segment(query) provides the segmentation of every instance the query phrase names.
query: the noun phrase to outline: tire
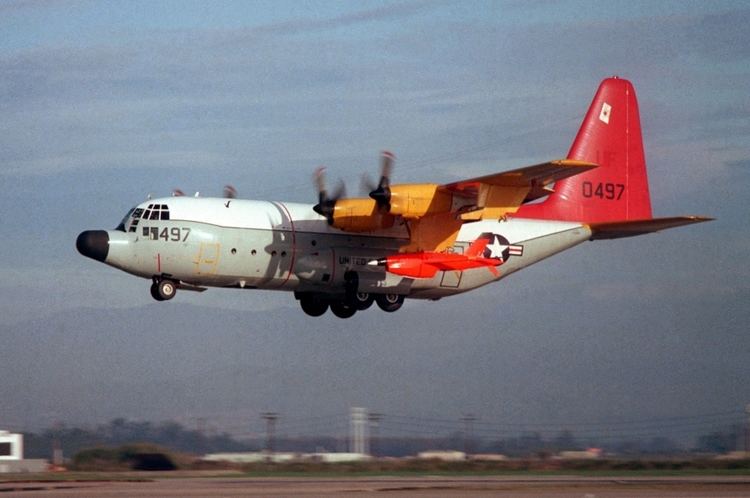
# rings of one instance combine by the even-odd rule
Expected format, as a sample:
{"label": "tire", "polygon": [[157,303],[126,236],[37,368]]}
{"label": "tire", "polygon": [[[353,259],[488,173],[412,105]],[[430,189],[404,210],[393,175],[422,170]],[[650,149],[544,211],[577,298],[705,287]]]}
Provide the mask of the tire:
{"label": "tire", "polygon": [[359,311],[365,310],[371,307],[375,299],[371,294],[358,292],[350,295],[347,300],[349,304]]}
{"label": "tire", "polygon": [[404,300],[404,296],[396,294],[379,294],[375,299],[378,305],[383,311],[390,312],[394,312],[401,308],[403,304]]}
{"label": "tire", "polygon": [[343,319],[350,318],[356,313],[357,309],[355,306],[349,304],[342,301],[338,301],[336,302],[332,302],[330,306],[332,313],[336,316]]}
{"label": "tire", "polygon": [[158,282],[157,287],[157,293],[164,301],[172,299],[175,295],[177,291],[177,284],[171,280],[165,279]]}
{"label": "tire", "polygon": [[159,293],[158,287],[158,283],[153,283],[150,288],[150,292],[153,298],[157,301],[164,301],[164,297],[163,299]]}
{"label": "tire", "polygon": [[327,302],[311,297],[302,297],[300,300],[300,305],[302,309],[306,314],[310,316],[317,317],[322,316],[328,310],[329,306]]}

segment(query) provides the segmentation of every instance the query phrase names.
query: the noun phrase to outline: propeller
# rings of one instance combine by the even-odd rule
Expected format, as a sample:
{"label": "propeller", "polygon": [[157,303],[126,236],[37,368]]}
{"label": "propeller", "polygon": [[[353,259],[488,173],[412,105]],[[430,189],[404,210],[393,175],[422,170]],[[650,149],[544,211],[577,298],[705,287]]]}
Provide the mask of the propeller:
{"label": "propeller", "polygon": [[336,202],[345,195],[345,185],[341,180],[332,196],[329,196],[325,186],[325,167],[321,166],[315,170],[313,178],[318,191],[318,204],[312,207],[314,211],[327,219],[329,225],[332,225],[334,221],[333,215]]}
{"label": "propeller", "polygon": [[223,197],[229,199],[235,199],[237,195],[237,190],[231,185],[225,185],[223,191]]}
{"label": "propeller", "polygon": [[369,192],[369,197],[375,200],[380,209],[386,211],[390,210],[390,200],[391,196],[390,185],[390,179],[395,158],[394,154],[388,151],[383,151],[381,155],[381,176],[379,182],[375,188]]}

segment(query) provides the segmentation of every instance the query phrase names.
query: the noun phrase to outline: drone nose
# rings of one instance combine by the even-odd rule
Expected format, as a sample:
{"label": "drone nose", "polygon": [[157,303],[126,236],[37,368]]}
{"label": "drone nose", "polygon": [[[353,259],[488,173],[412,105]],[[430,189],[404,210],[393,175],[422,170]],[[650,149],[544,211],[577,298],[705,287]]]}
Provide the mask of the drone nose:
{"label": "drone nose", "polygon": [[91,231],[85,231],[79,234],[76,243],[77,250],[83,255],[99,261],[104,262],[107,257],[109,248],[109,236],[107,232],[103,230],[93,230]]}

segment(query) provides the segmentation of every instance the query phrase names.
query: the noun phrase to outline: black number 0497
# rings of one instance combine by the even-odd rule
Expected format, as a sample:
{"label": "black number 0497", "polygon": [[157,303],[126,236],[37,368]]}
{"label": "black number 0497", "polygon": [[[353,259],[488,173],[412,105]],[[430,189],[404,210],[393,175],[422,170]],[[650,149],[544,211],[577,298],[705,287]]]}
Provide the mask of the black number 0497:
{"label": "black number 0497", "polygon": [[620,200],[625,189],[625,185],[617,183],[602,183],[582,182],[582,195],[587,198],[590,198],[594,197],[605,200]]}

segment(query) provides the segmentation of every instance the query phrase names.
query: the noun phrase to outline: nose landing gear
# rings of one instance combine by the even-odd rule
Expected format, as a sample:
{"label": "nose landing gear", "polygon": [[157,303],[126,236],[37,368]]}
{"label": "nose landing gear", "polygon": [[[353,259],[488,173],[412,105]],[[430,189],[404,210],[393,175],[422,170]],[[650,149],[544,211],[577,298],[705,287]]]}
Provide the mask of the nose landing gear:
{"label": "nose landing gear", "polygon": [[150,291],[153,298],[158,301],[166,301],[172,299],[175,295],[177,291],[177,285],[174,281],[167,279],[160,279],[154,278]]}

